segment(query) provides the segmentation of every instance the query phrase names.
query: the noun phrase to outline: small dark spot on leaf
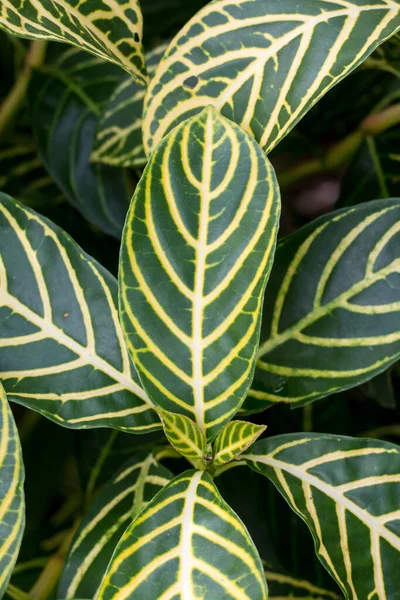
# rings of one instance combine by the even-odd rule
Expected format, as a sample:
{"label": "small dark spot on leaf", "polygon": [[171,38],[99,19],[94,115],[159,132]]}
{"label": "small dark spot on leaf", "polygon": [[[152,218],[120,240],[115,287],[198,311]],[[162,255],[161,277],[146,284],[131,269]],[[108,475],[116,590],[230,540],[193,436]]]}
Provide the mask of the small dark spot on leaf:
{"label": "small dark spot on leaf", "polygon": [[137,32],[134,34],[134,38],[135,42],[139,43],[140,39],[140,37],[138,33]]}
{"label": "small dark spot on leaf", "polygon": [[184,81],[184,86],[187,88],[194,89],[197,85],[199,81],[198,77],[194,76],[191,76]]}

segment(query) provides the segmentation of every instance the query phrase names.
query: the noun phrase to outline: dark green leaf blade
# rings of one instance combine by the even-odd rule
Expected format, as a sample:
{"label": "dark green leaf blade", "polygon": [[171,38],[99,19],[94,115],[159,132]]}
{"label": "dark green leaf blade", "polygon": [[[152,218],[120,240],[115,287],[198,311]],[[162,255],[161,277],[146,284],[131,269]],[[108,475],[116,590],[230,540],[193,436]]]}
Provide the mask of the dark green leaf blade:
{"label": "dark green leaf blade", "polygon": [[208,600],[266,600],[268,595],[260,558],[246,529],[238,517],[223,500],[209,476],[201,472],[189,471],[176,478],[153,499],[125,533],[114,554],[100,589],[98,600],[108,600],[146,598],[169,600],[176,599],[204,597]]}
{"label": "dark green leaf blade", "polygon": [[141,432],[149,431],[160,426],[159,420],[140,385],[126,349],[118,320],[116,301],[117,284],[114,278],[100,265],[80,249],[67,234],[49,221],[5,195],[0,195],[0,376],[10,400],[20,403],[67,427],[82,428],[105,426]]}
{"label": "dark green leaf blade", "polygon": [[185,415],[193,419],[210,441],[243,403],[252,378],[259,337],[260,315],[263,295],[273,259],[280,207],[280,198],[273,169],[258,145],[235,125],[210,107],[180,126],[165,139],[152,155],[134,196],[124,230],[120,264],[119,289],[122,324],[130,351],[144,387],[154,403],[164,410]]}
{"label": "dark green leaf blade", "polygon": [[372,202],[349,209],[342,209],[319,219],[282,241],[278,246],[276,257],[265,299],[260,349],[255,378],[246,409],[266,407],[270,402],[286,402],[301,405],[332,393],[358,385],[380,373],[397,360],[400,354],[400,266],[399,239],[400,200],[392,199]]}
{"label": "dark green leaf blade", "polygon": [[342,589],[346,599],[373,598],[380,600],[395,600],[400,586],[400,573],[398,568],[400,557],[400,447],[377,440],[358,439],[318,434],[295,434],[275,437],[257,442],[243,458],[251,468],[271,479],[293,509],[307,524],[313,535],[318,557]]}

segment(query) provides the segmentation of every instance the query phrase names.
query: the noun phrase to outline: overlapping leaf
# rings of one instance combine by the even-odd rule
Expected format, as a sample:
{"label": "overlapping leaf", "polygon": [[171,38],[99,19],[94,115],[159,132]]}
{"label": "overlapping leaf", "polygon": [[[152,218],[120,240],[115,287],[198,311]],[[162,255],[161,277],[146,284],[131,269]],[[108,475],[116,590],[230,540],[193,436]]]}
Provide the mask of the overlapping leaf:
{"label": "overlapping leaf", "polygon": [[226,425],[216,438],[213,449],[214,453],[214,466],[220,466],[225,464],[237,457],[248,448],[251,444],[255,442],[261,434],[265,431],[266,427],[243,421],[232,421]]}
{"label": "overlapping leaf", "polygon": [[186,416],[174,413],[170,413],[165,411],[160,411],[166,436],[173,447],[192,463],[195,468],[202,469],[204,466],[202,462],[207,443],[203,432],[193,421]]}
{"label": "overlapping leaf", "polygon": [[87,597],[94,598],[99,587],[111,557],[122,535],[132,520],[153,497],[159,490],[169,483],[172,477],[168,470],[158,464],[152,455],[147,456],[142,454],[129,460],[103,489],[91,505],[76,533],[69,552],[59,586],[57,597],[68,600],[77,597]]}
{"label": "overlapping leaf", "polygon": [[339,211],[321,218],[282,241],[278,247],[274,265],[266,295],[260,348],[255,379],[246,409],[266,406],[270,402],[285,402],[306,403],[334,392],[360,384],[384,370],[400,356],[400,263],[399,238],[400,200],[376,201]]}
{"label": "overlapping leaf", "polygon": [[0,27],[15,35],[32,39],[43,39],[67,42],[117,64],[126,70],[144,86],[146,82],[145,68],[142,45],[142,17],[139,0],[23,0],[2,0],[0,7]]}
{"label": "overlapping leaf", "polygon": [[25,522],[25,510],[23,484],[24,478],[24,469],[22,459],[22,454],[17,429],[3,388],[0,382],[0,598],[4,594],[15,563],[17,559]]}
{"label": "overlapping leaf", "polygon": [[60,229],[44,218],[1,193],[0,205],[0,376],[10,399],[40,412],[58,423],[74,428],[107,426],[144,432],[159,426],[159,421],[139,383],[125,346],[119,324],[116,305],[116,280],[94,260],[87,255]]}
{"label": "overlapping leaf", "polygon": [[250,385],[259,336],[260,313],[264,289],[269,273],[274,252],[279,213],[279,194],[273,169],[257,144],[236,126],[209,107],[198,116],[184,123],[168,136],[154,152],[134,196],[123,235],[119,285],[122,322],[129,347],[144,386],[152,400],[164,410],[184,414],[193,419],[210,440],[238,409]]}
{"label": "overlapping leaf", "polygon": [[210,103],[254,136],[266,151],[270,151],[318,99],[351,71],[382,42],[400,27],[400,4],[394,0],[304,0],[300,3],[296,0],[239,0],[216,0],[205,7],[186,25],[170,45],[150,85],[145,103],[144,140],[146,151],[151,152],[166,133],[183,120],[195,114]]}
{"label": "overlapping leaf", "polygon": [[238,517],[223,500],[208,475],[200,472],[190,471],[177,477],[153,499],[125,533],[115,552],[99,592],[98,600],[146,598],[169,600],[188,599],[203,597],[209,600],[235,599],[246,600],[265,600],[268,595],[260,558],[246,529]]}
{"label": "overlapping leaf", "polygon": [[121,80],[121,70],[116,66],[74,48],[63,52],[46,72],[35,72],[30,90],[32,122],[39,149],[46,167],[71,204],[87,218],[105,232],[120,238],[131,194],[125,172],[121,169],[99,164],[91,164],[90,159],[95,137],[98,117],[112,92]]}
{"label": "overlapping leaf", "polygon": [[400,572],[398,567],[400,556],[400,447],[376,440],[357,439],[317,434],[296,434],[272,438],[258,442],[253,446],[250,453],[243,456],[250,466],[271,479],[296,513],[304,519],[312,532],[319,558],[340,586],[346,598],[350,600],[373,598],[377,600],[395,600],[400,588]]}
{"label": "overlapping leaf", "polygon": [[[142,140],[142,116],[145,93],[145,89],[128,75],[116,89],[109,100],[98,122],[95,144],[91,157],[91,161],[122,167],[139,167],[145,165],[147,161]],[[150,76],[154,74],[156,68],[167,46],[165,43],[156,48],[146,56],[147,69]]]}
{"label": "overlapping leaf", "polygon": [[266,566],[265,571],[265,575],[267,580],[269,591],[269,600],[341,600],[341,596],[331,591],[320,587],[306,580],[291,576],[284,572]]}

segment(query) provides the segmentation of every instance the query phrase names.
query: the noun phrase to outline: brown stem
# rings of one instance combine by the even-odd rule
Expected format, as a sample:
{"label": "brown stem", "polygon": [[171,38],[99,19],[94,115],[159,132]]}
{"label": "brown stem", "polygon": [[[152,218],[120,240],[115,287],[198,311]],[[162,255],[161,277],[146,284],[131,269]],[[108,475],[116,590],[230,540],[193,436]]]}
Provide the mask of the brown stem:
{"label": "brown stem", "polygon": [[18,112],[21,106],[24,101],[32,73],[32,69],[39,67],[44,61],[46,52],[47,42],[43,41],[33,41],[30,46],[25,59],[24,65],[8,95],[6,97],[0,107],[0,134],[3,132]]}

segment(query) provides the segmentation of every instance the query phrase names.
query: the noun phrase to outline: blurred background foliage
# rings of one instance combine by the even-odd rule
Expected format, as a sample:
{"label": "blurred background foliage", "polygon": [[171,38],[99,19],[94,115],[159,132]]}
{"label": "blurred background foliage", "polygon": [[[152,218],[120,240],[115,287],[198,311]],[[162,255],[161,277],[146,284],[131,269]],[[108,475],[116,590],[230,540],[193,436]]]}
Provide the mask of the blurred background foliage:
{"label": "blurred background foliage", "polygon": [[[93,162],[92,153],[101,116],[111,96],[126,75],[115,66],[60,44],[51,43],[33,69],[29,58],[34,42],[22,41],[0,33],[0,189],[43,214],[66,230],[82,247],[116,275],[120,234],[126,209],[142,168],[135,166],[129,168]],[[282,236],[334,208],[400,194],[400,124],[375,134],[378,116],[400,102],[400,37],[394,37],[373,54],[362,66],[326,95],[270,155],[283,190]],[[13,406],[22,441],[26,471],[27,525],[19,560],[7,597],[19,598],[13,587],[32,591],[32,598],[41,598],[44,572],[50,566],[57,578],[72,530],[97,492],[126,459],[138,450],[159,448],[165,444],[162,434],[135,436],[109,430],[75,431],[63,429],[24,408]],[[315,557],[309,532],[267,480],[246,469],[238,468],[221,476],[217,483],[221,492],[247,525],[267,565],[335,591],[334,583]],[[278,405],[250,419],[268,425],[268,435],[297,432],[303,430],[355,436],[371,436],[398,442],[400,438],[400,369],[396,366],[361,387],[330,397],[299,410]],[[151,50],[171,37],[204,4],[204,0],[143,0],[146,50]],[[182,461],[167,459],[163,463],[177,474],[186,466]],[[7,99],[16,98],[10,115]]]}

